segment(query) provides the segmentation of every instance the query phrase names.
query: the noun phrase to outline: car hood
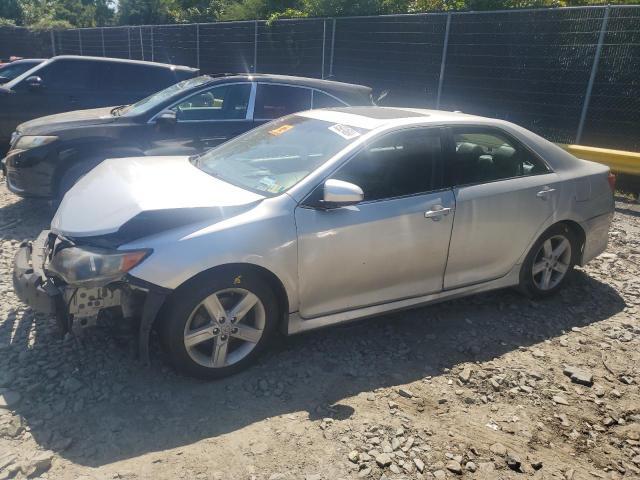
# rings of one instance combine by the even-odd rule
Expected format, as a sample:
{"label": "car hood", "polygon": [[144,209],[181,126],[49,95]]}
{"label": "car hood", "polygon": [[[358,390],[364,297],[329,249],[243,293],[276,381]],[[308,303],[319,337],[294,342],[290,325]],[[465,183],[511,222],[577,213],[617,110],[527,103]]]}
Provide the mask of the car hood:
{"label": "car hood", "polygon": [[168,229],[210,218],[214,220],[237,214],[265,198],[261,195],[248,191],[211,176],[194,166],[186,156],[174,157],[150,157],[110,159],[103,162],[82,178],[65,195],[52,221],[51,227],[53,232],[72,238],[111,236],[111,245],[118,245]]}
{"label": "car hood", "polygon": [[42,117],[20,124],[17,129],[21,134],[41,134],[81,125],[96,125],[110,123],[116,120],[117,117],[112,116],[110,112],[115,107],[103,107],[94,109],[71,111]]}

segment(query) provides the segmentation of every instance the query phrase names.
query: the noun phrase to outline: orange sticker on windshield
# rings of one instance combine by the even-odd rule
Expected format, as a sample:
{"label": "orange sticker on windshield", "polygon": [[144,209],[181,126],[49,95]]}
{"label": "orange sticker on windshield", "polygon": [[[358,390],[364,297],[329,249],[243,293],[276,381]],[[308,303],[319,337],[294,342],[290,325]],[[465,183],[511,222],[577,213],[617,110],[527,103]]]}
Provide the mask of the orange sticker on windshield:
{"label": "orange sticker on windshield", "polygon": [[287,125],[282,125],[282,126],[273,130],[270,130],[269,133],[270,134],[274,136],[278,136],[294,128],[292,125],[291,125],[285,124]]}

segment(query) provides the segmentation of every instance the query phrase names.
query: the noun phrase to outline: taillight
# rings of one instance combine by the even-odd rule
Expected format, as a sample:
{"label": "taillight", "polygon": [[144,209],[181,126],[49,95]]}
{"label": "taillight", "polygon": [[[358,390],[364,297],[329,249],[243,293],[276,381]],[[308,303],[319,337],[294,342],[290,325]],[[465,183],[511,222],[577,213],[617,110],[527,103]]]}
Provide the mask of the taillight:
{"label": "taillight", "polygon": [[612,192],[615,192],[616,181],[616,177],[613,173],[609,172],[608,177],[608,182]]}

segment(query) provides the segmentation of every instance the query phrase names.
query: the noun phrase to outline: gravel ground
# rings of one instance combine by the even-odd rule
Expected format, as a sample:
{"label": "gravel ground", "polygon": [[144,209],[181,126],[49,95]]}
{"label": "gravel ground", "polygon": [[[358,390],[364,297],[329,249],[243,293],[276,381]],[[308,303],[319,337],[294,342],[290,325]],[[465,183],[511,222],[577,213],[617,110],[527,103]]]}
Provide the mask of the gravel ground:
{"label": "gravel ground", "polygon": [[175,375],[155,347],[151,367],[143,367],[132,357],[133,341],[128,335],[104,328],[88,330],[78,337],[59,338],[53,319],[34,314],[14,297],[11,284],[12,257],[21,239],[34,238],[47,223],[48,212],[44,204],[19,199],[0,188],[0,478],[111,479],[150,478],[292,480],[463,478],[546,478],[551,479],[640,478],[640,281],[640,205],[619,201],[607,253],[575,273],[566,289],[552,299],[534,303],[511,291],[500,291],[283,340],[252,369],[222,381],[204,383]]}

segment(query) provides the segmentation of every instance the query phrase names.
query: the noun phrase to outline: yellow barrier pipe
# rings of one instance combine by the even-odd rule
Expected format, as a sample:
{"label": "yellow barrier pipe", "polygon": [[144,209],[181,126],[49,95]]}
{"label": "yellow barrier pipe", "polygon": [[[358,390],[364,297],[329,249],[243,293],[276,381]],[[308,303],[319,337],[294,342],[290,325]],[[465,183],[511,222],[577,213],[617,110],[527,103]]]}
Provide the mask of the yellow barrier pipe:
{"label": "yellow barrier pipe", "polygon": [[640,153],[634,152],[576,145],[558,144],[564,149],[575,156],[582,159],[589,160],[604,164],[610,167],[613,172],[623,173],[633,175],[640,175]]}

